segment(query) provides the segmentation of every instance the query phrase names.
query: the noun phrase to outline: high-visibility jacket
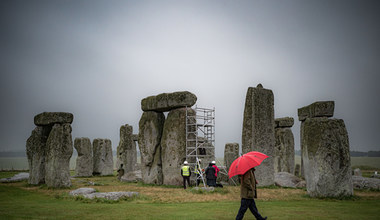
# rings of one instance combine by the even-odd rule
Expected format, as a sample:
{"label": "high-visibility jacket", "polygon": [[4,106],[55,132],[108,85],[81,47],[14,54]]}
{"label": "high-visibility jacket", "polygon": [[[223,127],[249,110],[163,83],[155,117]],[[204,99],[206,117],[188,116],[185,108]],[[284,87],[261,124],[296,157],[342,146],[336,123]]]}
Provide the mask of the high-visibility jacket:
{"label": "high-visibility jacket", "polygon": [[200,174],[201,173],[201,169],[200,166],[196,165],[195,169],[194,173],[195,171],[195,174]]}
{"label": "high-visibility jacket", "polygon": [[182,170],[182,175],[185,176],[190,176],[190,167],[186,165],[181,168]]}

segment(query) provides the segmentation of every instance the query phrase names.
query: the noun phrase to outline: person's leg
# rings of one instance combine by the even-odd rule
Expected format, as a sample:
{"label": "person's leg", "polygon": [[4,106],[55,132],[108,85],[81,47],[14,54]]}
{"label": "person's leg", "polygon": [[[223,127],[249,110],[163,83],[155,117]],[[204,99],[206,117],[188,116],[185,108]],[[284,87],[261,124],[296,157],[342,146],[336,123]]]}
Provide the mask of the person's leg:
{"label": "person's leg", "polygon": [[236,215],[236,220],[240,220],[243,219],[245,213],[248,208],[248,205],[246,199],[243,199],[242,197],[241,201],[241,205],[238,212],[237,217]]}
{"label": "person's leg", "polygon": [[187,177],[186,177],[188,184],[189,187],[191,187],[190,182],[190,176],[189,176]]}
{"label": "person's leg", "polygon": [[186,179],[183,175],[183,184],[185,190],[186,188]]}
{"label": "person's leg", "polygon": [[255,203],[254,199],[249,199],[248,206],[248,207],[253,215],[254,215],[257,220],[261,220],[264,219],[258,211]]}

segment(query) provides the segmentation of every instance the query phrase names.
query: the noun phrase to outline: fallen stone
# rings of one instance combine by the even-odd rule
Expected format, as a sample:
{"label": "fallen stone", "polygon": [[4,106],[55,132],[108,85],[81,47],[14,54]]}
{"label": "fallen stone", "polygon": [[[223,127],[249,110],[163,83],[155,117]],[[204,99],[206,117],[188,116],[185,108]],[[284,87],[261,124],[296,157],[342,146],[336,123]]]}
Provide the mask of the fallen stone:
{"label": "fallen stone", "polygon": [[374,178],[368,178],[360,176],[352,176],[353,188],[356,189],[368,189],[379,190],[380,188],[380,179]]}
{"label": "fallen stone", "polygon": [[296,188],[306,188],[306,181],[303,180],[301,181],[300,182],[296,184]]}
{"label": "fallen stone", "polygon": [[285,117],[283,118],[276,118],[275,121],[275,127],[278,128],[292,127],[294,124],[294,119],[291,117]]}
{"label": "fallen stone", "polygon": [[275,173],[274,177],[275,183],[277,186],[286,187],[288,187],[295,188],[300,186],[298,184],[303,180],[298,177],[294,176],[294,175],[287,172],[277,172],[279,173]]}
{"label": "fallen stone", "polygon": [[5,183],[16,182],[25,181],[23,180],[28,180],[29,178],[29,173],[19,173],[17,174],[12,177],[8,178],[4,178],[0,179],[0,182]]}
{"label": "fallen stone", "polygon": [[310,105],[303,107],[298,109],[298,113],[299,121],[303,121],[307,119],[307,118],[322,117],[332,117],[334,113],[334,101],[322,101],[318,102],[315,102]]}
{"label": "fallen stone", "polygon": [[215,190],[214,187],[195,187],[190,190],[192,191],[198,191],[211,192]]}
{"label": "fallen stone", "polygon": [[123,198],[137,196],[140,194],[137,192],[107,192],[105,193],[96,193],[84,194],[83,197],[90,199],[101,198],[109,200],[113,200],[115,201]]}
{"label": "fallen stone", "polygon": [[176,108],[186,107],[190,107],[194,105],[197,101],[197,97],[192,93],[187,91],[183,91],[181,92],[167,93],[163,93],[156,96],[150,96],[146,98],[144,98],[141,102],[141,107],[143,111],[153,111],[162,112],[169,111]]}
{"label": "fallen stone", "polygon": [[84,195],[94,193],[97,191],[93,188],[80,188],[72,191],[70,191],[69,195],[74,196]]}
{"label": "fallen stone", "polygon": [[43,126],[57,124],[71,124],[73,121],[73,114],[64,112],[44,112],[39,114],[34,117],[34,124],[38,126]]}

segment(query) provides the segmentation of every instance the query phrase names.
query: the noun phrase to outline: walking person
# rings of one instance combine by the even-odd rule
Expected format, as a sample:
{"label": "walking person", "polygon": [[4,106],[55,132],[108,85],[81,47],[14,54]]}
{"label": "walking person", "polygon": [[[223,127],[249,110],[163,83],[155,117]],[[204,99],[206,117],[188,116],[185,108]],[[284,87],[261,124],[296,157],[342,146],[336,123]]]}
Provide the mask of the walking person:
{"label": "walking person", "polygon": [[241,176],[241,204],[240,208],[236,217],[236,220],[240,220],[243,219],[245,213],[248,208],[250,209],[250,210],[257,220],[265,220],[268,218],[266,217],[262,217],[258,211],[255,203],[254,198],[257,198],[256,187],[257,182],[254,174],[255,168],[251,168],[251,169],[247,171],[244,175]]}
{"label": "walking person", "polygon": [[205,174],[206,174],[207,184],[208,186],[212,186],[215,187],[216,185],[216,180],[215,171],[216,173],[214,166],[213,168],[212,163],[209,163],[209,165],[206,169]]}
{"label": "walking person", "polygon": [[214,161],[210,162],[212,163],[212,165],[215,169],[215,175],[217,178],[217,175],[220,170],[216,165],[216,162]]}
{"label": "walking person", "polygon": [[183,184],[185,190],[186,188],[186,181],[187,181],[189,188],[190,186],[190,181],[191,171],[187,161],[184,161],[184,166],[182,166],[181,170],[181,174],[183,178]]}

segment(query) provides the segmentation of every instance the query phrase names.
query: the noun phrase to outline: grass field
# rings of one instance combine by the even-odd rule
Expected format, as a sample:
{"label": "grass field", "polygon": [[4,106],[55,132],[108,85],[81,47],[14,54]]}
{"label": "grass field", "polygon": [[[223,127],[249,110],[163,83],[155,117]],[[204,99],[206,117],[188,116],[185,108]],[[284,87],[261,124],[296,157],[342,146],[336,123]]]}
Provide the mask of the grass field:
{"label": "grass field", "polygon": [[[185,190],[179,187],[159,186],[146,185],[141,183],[120,183],[115,176],[105,177],[77,178],[72,180],[73,186],[69,189],[49,189],[45,186],[30,186],[25,182],[0,184],[0,219],[136,219],[234,219],[240,206],[239,187],[229,186],[212,193],[194,193],[191,189]],[[270,219],[379,219],[380,205],[380,192],[362,191],[355,191],[355,196],[344,200],[326,199],[317,199],[308,197],[305,189],[294,189],[274,187],[258,189],[258,197],[256,201],[259,211]],[[132,199],[118,202],[108,203],[102,200],[94,201],[73,198],[68,196],[68,192],[79,187],[92,187],[100,192],[119,191],[135,191],[140,193],[139,197]],[[1,178],[13,175],[17,172],[0,172]],[[248,211],[245,219],[253,219],[252,214]],[[96,186],[87,186],[88,181],[96,182]]]}

